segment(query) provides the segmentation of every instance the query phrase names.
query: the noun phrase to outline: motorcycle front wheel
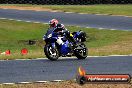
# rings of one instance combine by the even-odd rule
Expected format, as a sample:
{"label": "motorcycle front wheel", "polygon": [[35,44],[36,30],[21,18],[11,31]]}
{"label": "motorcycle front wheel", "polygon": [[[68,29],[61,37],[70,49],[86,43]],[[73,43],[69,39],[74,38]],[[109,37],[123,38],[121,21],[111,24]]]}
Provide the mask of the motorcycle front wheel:
{"label": "motorcycle front wheel", "polygon": [[56,61],[59,57],[59,52],[57,48],[56,47],[52,48],[53,47],[49,44],[46,44],[44,48],[44,52],[47,58],[52,61]]}

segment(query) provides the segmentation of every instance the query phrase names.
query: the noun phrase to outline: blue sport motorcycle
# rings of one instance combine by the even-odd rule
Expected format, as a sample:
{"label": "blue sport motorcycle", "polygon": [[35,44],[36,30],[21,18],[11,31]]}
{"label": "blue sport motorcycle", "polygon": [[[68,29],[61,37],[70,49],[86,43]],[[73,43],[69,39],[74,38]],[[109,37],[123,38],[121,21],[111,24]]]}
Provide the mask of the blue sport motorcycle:
{"label": "blue sport motorcycle", "polygon": [[51,29],[47,31],[47,32],[43,37],[44,42],[45,40],[46,45],[44,47],[44,52],[46,56],[49,60],[55,61],[56,60],[60,57],[63,56],[61,57],[71,56],[69,57],[74,56],[75,56],[79,59],[85,59],[87,57],[88,51],[88,50],[85,44],[84,43],[86,40],[86,33],[82,31],[74,32],[71,34],[69,35],[73,36],[73,37],[75,40],[77,45],[75,46],[77,47],[74,47],[72,42],[71,42],[64,33],[62,36],[62,34],[54,32],[54,29]]}

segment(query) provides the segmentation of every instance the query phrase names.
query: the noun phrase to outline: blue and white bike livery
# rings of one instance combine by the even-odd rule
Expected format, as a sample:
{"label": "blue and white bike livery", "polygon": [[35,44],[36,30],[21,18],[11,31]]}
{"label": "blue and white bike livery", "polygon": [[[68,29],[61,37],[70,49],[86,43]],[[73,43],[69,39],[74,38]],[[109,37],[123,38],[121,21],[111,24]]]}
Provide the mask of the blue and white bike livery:
{"label": "blue and white bike livery", "polygon": [[75,56],[79,59],[85,59],[87,57],[88,51],[86,46],[83,42],[87,41],[86,40],[86,34],[83,32],[82,31],[74,32],[72,34],[77,43],[76,47],[73,47],[73,43],[71,42],[70,41],[64,33],[62,36],[62,34],[54,32],[54,29],[50,29],[50,31],[49,29],[45,35],[44,34],[43,40],[45,41],[46,45],[44,47],[44,52],[46,56],[48,59],[53,61],[58,59],[61,56]]}

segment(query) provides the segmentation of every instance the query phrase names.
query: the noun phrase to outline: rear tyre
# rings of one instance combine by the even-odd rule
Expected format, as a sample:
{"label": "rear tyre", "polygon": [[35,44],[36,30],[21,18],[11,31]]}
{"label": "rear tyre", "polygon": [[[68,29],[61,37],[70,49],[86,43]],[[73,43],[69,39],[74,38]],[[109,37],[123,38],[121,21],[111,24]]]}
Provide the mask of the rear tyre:
{"label": "rear tyre", "polygon": [[79,59],[85,59],[87,57],[88,53],[88,51],[86,45],[83,43],[81,43],[77,45],[77,47],[74,52],[75,56]]}
{"label": "rear tyre", "polygon": [[44,48],[44,52],[47,58],[52,61],[56,61],[59,57],[59,53],[57,48],[55,47],[56,48],[51,48],[53,47],[49,44],[46,44]]}

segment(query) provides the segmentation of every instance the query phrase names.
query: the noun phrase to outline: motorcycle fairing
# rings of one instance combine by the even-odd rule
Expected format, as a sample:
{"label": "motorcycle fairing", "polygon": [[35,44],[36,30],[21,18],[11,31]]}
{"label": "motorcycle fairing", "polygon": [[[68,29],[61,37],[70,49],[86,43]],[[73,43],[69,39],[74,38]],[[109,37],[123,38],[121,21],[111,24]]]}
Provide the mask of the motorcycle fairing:
{"label": "motorcycle fairing", "polygon": [[60,50],[62,55],[67,55],[70,51],[70,49],[68,45],[70,43],[67,41],[62,45],[61,46]]}

